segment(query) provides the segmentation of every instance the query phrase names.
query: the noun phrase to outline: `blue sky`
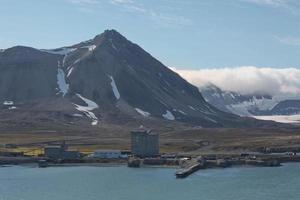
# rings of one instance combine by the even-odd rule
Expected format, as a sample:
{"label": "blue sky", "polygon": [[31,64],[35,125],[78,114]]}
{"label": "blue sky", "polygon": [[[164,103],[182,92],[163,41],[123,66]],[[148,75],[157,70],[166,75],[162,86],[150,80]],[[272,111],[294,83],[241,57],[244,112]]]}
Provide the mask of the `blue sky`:
{"label": "blue sky", "polygon": [[138,44],[169,67],[174,67],[181,69],[221,68],[225,67],[248,66],[268,67],[279,68],[300,66],[300,0],[295,0],[0,0],[0,17],[1,21],[0,30],[0,48],[6,48],[16,45],[24,45],[39,48],[54,48],[72,44],[92,38],[106,29],[115,29],[132,41]]}

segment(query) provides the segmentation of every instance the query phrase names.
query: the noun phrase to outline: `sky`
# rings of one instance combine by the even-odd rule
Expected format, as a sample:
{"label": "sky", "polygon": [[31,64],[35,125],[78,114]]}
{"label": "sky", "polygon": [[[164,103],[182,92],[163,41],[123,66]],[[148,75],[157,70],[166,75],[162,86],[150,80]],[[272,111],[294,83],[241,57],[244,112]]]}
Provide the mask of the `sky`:
{"label": "sky", "polygon": [[222,89],[247,94],[292,95],[300,96],[300,0],[295,0],[0,0],[0,50],[18,45],[30,46],[37,48],[56,48],[70,45],[93,38],[107,29],[115,29],[128,39],[139,45],[167,66],[198,87],[202,87],[208,84],[214,84]]}
{"label": "sky", "polygon": [[0,48],[7,48],[17,45],[24,45],[39,48],[55,48],[72,44],[92,38],[107,29],[115,29],[130,40],[138,44],[169,67],[194,70],[205,69],[219,69],[246,66],[277,68],[298,68],[300,64],[300,0],[295,0],[0,0]]}

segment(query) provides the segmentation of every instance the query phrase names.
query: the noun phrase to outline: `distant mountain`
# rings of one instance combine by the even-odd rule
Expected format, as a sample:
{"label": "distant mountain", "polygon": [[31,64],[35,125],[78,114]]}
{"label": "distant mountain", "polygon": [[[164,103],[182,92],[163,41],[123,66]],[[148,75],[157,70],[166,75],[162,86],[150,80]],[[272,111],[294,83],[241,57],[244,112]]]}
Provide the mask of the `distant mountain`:
{"label": "distant mountain", "polygon": [[239,93],[230,91],[224,91],[212,84],[199,88],[204,97],[207,101],[221,110],[227,112],[233,113],[239,115],[245,116],[249,116],[254,115],[260,112],[263,112],[273,106],[274,103],[271,96],[267,95],[243,95]]}
{"label": "distant mountain", "polygon": [[[39,50],[32,48],[19,46],[0,51],[0,100],[3,104],[0,114],[3,118],[0,123],[16,124],[21,122],[38,126],[42,122],[60,123],[69,125],[86,122],[93,125],[106,124],[104,123],[125,124],[131,122],[137,124],[154,121],[187,123],[203,127],[231,127],[264,125],[266,123],[256,120],[243,118],[219,110],[205,101],[198,89],[179,76],[137,45],[131,42],[114,30],[108,30],[93,39],[70,46],[49,50],[43,49]],[[232,99],[245,98],[236,96],[238,94],[228,94]],[[220,95],[219,91],[214,95]]]}
{"label": "distant mountain", "polygon": [[300,114],[300,100],[285,100],[280,102],[275,106],[275,107],[271,109],[270,114],[275,115],[291,115]]}
{"label": "distant mountain", "polygon": [[219,109],[225,112],[233,113],[241,116],[270,115],[281,115],[300,114],[300,97],[297,101],[295,96],[281,96],[259,95],[243,95],[239,93],[230,91],[225,91],[212,84],[209,84],[205,86],[200,88],[201,93],[208,102],[215,106]]}

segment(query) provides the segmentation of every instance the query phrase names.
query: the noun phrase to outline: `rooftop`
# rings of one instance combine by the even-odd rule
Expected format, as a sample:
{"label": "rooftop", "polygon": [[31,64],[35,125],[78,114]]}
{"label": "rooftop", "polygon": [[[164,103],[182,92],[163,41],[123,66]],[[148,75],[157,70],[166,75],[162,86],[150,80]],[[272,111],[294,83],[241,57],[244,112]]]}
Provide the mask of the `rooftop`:
{"label": "rooftop", "polygon": [[53,145],[51,146],[47,146],[44,148],[62,148],[62,146],[58,145],[55,146]]}
{"label": "rooftop", "polygon": [[143,128],[145,127],[142,127],[134,129],[130,132],[134,132],[147,133],[149,134],[153,131],[151,129]]}
{"label": "rooftop", "polygon": [[112,150],[106,149],[108,150],[97,150],[94,152],[98,153],[109,152],[113,152],[118,153],[122,151],[118,150]]}

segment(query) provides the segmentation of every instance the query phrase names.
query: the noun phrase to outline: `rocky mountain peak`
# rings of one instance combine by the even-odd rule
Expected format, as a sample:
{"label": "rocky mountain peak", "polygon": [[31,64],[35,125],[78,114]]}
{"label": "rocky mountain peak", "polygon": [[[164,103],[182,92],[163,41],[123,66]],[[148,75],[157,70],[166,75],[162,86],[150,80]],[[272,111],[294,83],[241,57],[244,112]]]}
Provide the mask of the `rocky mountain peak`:
{"label": "rocky mountain peak", "polygon": [[113,38],[114,37],[123,37],[124,38],[124,36],[122,36],[119,32],[114,29],[108,29],[107,30],[106,29],[103,33],[101,33],[107,37]]}
{"label": "rocky mountain peak", "polygon": [[120,33],[113,29],[109,30],[106,30],[102,33],[96,36],[93,40],[94,42],[99,44],[99,43],[115,41],[113,42],[122,42],[120,43],[127,41],[127,39],[122,35]]}

